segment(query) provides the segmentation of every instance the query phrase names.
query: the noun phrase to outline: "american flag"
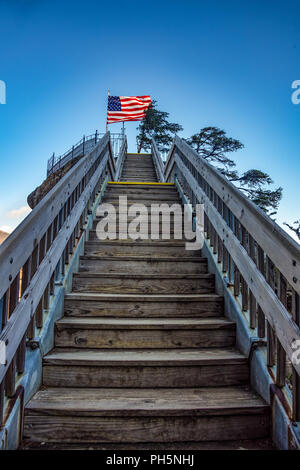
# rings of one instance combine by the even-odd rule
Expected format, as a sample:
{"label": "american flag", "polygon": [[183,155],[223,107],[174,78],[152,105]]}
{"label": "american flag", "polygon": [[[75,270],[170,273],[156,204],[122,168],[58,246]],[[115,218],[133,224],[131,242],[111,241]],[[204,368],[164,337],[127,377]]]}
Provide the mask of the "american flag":
{"label": "american flag", "polygon": [[109,96],[108,99],[107,120],[107,124],[118,122],[127,121],[136,121],[143,120],[147,109],[151,104],[151,100],[150,96]]}

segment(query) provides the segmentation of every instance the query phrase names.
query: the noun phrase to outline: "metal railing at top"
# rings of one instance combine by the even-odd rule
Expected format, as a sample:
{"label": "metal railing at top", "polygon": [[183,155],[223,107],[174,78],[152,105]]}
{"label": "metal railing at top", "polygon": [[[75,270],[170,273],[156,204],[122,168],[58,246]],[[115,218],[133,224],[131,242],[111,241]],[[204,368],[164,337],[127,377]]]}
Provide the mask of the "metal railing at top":
{"label": "metal railing at top", "polygon": [[[95,133],[84,137],[63,154],[59,156],[52,155],[47,164],[47,177],[51,174],[65,166],[68,162],[81,157],[90,153],[97,144],[101,138],[106,134],[102,133],[99,133],[98,133],[97,129]],[[111,148],[114,158],[117,159],[120,153],[121,148],[125,137],[123,133],[110,133]]]}
{"label": "metal railing at top", "polygon": [[[290,410],[289,417],[294,421],[300,421],[300,362],[298,358],[300,347],[300,247],[287,233],[184,141],[176,136],[167,161],[164,167],[164,180],[178,183],[186,197],[195,209],[196,204],[204,204],[204,234],[212,250],[227,287],[235,297],[241,313],[258,341],[266,345],[266,363],[275,387],[283,390],[282,396],[287,397],[287,406]],[[155,149],[155,141],[151,145]]]}

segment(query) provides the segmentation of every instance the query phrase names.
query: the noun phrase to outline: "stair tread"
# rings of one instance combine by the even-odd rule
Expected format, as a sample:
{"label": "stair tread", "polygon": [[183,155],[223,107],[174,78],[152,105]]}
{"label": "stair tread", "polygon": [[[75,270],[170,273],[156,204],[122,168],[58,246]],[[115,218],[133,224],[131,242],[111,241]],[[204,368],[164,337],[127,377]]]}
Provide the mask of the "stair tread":
{"label": "stair tread", "polygon": [[161,443],[157,442],[153,443],[129,443],[125,444],[115,443],[55,443],[31,441],[27,439],[23,444],[22,449],[47,450],[104,450],[108,451],[125,450],[137,451],[144,450],[149,450],[162,451],[169,450],[178,451],[178,449],[191,451],[202,450],[208,450],[212,451],[221,450],[237,450],[241,451],[248,450],[275,450],[275,446],[270,438],[261,438],[259,439],[246,439],[226,441],[222,440],[202,442],[179,442]]}
{"label": "stair tread", "polygon": [[127,278],[136,279],[214,279],[214,274],[207,273],[191,274],[176,274],[172,273],[160,274],[155,273],[153,274],[143,274],[127,273],[121,272],[121,273],[91,272],[81,272],[77,273],[73,273],[73,277],[78,278],[100,278],[102,277],[115,279],[122,278],[129,279]]}
{"label": "stair tread", "polygon": [[229,364],[243,364],[247,363],[247,359],[239,352],[234,348],[221,348],[185,349],[108,349],[87,349],[65,348],[55,348],[43,358],[44,364],[96,366],[101,365],[139,365],[165,365],[169,366],[174,365],[198,365]]}
{"label": "stair tread", "polygon": [[[146,261],[153,262],[151,261],[160,262],[171,262],[178,263],[178,261],[191,262],[198,263],[200,262],[207,263],[207,258],[199,256],[195,259],[188,257],[183,256],[178,259],[171,257],[162,257],[156,258],[158,257],[144,256],[129,256],[127,255],[122,257],[122,261]],[[86,260],[84,259],[93,260],[99,260],[99,257],[94,255],[82,255],[79,259]],[[118,261],[120,260],[115,258],[117,257],[104,255],[100,258],[103,260]]]}
{"label": "stair tread", "polygon": [[223,415],[263,413],[267,412],[269,406],[247,386],[230,386],[228,387],[209,387],[186,389],[177,388],[167,389],[140,389],[124,388],[120,389],[70,388],[46,388],[38,391],[26,407],[26,414],[37,413],[85,416],[145,416],[154,416],[160,414],[177,416],[184,415]]}
{"label": "stair tread", "polygon": [[113,244],[111,245],[130,246],[136,246],[157,247],[155,246],[164,247],[172,247],[185,248],[185,240],[150,240],[152,239],[147,240],[141,239],[133,240],[129,238],[125,239],[116,239],[96,240],[88,241],[84,244],[88,247]]}
{"label": "stair tread", "polygon": [[220,317],[198,318],[170,318],[170,317],[161,319],[157,318],[149,318],[145,317],[141,318],[131,318],[89,317],[64,317],[56,322],[56,326],[60,328],[103,329],[160,329],[204,329],[225,329],[234,327],[235,323],[225,318]]}
{"label": "stair tread", "polygon": [[213,300],[211,301],[219,300],[223,299],[223,296],[216,294],[122,294],[118,293],[114,294],[109,293],[91,293],[87,292],[83,293],[71,292],[65,295],[65,299],[88,300],[121,300],[127,301],[131,300],[136,301],[167,301],[178,301],[182,302],[191,300],[206,301]]}

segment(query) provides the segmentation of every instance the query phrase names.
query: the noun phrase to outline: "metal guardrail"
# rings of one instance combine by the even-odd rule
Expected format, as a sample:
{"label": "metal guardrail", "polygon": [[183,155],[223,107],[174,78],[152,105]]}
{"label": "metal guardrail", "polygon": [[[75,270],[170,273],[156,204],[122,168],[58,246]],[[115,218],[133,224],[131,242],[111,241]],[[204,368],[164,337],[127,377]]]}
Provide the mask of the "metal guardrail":
{"label": "metal guardrail", "polygon": [[[63,154],[57,157],[53,152],[52,157],[48,160],[47,167],[47,177],[64,166],[70,161],[74,159],[83,157],[85,155],[89,154],[91,151],[105,134],[103,133],[99,133],[98,133],[97,129],[95,133],[84,137]],[[114,158],[118,158],[124,139],[124,133],[110,133],[111,148]]]}

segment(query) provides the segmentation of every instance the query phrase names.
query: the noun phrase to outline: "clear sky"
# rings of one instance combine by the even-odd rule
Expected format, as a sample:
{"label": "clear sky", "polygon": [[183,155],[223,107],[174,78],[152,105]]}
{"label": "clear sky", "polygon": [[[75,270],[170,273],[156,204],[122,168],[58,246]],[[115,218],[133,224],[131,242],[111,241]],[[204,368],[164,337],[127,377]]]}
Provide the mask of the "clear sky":
{"label": "clear sky", "polygon": [[[250,1],[218,0],[203,1],[153,0],[149,2],[142,1],[48,0],[0,0],[0,80],[6,81],[7,101],[5,105],[0,104],[0,227],[15,227],[27,212],[26,196],[45,178],[47,160],[54,150],[56,154],[63,153],[85,134],[105,131],[106,102],[108,87],[113,95],[150,95],[157,100],[160,108],[171,113],[169,118],[185,127],[181,135],[186,138],[208,124],[224,128],[231,136],[241,140],[246,148],[233,155],[240,169],[258,168],[269,173],[277,186],[281,185],[285,191],[276,220],[292,222],[300,217],[300,163],[299,152],[300,106],[291,103],[291,85],[294,80],[300,80],[300,1],[254,0]],[[135,140],[137,123],[126,123],[130,151],[136,151]],[[120,124],[110,125],[111,132],[120,131]]]}

